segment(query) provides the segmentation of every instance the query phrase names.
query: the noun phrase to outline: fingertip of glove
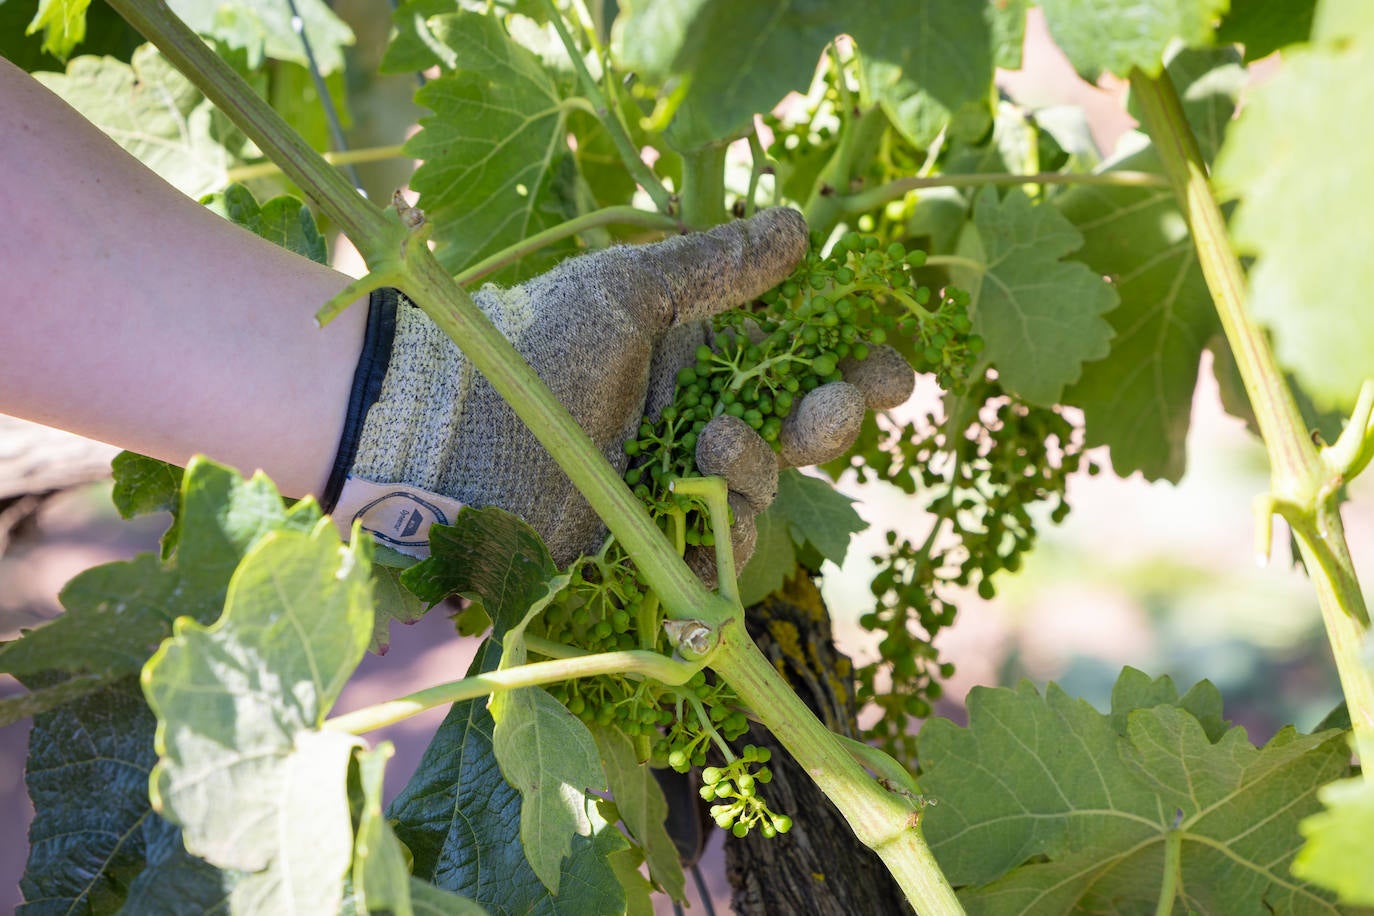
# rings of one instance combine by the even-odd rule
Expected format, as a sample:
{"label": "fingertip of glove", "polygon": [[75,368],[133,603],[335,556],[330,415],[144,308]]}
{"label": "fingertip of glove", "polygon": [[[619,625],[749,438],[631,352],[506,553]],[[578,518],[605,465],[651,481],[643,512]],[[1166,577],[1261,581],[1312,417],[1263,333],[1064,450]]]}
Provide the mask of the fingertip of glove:
{"label": "fingertip of glove", "polygon": [[778,467],[773,451],[757,432],[741,419],[726,413],[712,419],[698,436],[695,454],[697,468],[704,474],[722,476],[733,493],[738,493],[746,499],[754,513],[763,511],[776,497],[778,482]]}
{"label": "fingertip of glove", "polygon": [[906,360],[899,352],[889,346],[874,346],[865,360],[847,357],[838,365],[846,381],[862,391],[865,405],[870,410],[885,410],[897,407],[910,398],[915,386],[915,374]]}
{"label": "fingertip of glove", "polygon": [[864,393],[857,387],[844,381],[825,384],[808,393],[798,407],[784,422],[780,436],[781,451],[777,460],[782,466],[801,467],[824,463],[838,457],[848,449],[858,435],[866,409]]}

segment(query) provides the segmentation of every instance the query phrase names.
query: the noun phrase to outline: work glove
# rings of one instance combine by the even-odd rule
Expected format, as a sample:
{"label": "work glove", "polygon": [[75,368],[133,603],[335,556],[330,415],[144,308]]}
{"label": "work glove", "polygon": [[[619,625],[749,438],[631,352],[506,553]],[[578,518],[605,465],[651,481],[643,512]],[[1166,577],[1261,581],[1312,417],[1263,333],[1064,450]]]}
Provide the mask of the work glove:
{"label": "work glove", "polygon": [[[461,505],[497,506],[522,517],[540,534],[559,567],[600,546],[605,527],[545,449],[453,342],[404,297],[384,290],[373,301],[346,429],[333,476],[323,498],[343,527],[356,518],[383,543],[417,556],[426,553],[429,523],[451,523]],[[677,370],[692,360],[688,343],[702,339],[711,316],[753,299],[785,279],[807,251],[807,229],[798,212],[774,209],[711,230],[641,246],[619,246],[571,259],[517,287],[479,289],[473,300],[520,352],[618,472],[626,468],[625,444],[645,416],[669,402]],[[776,495],[778,456],[751,428],[717,423],[699,435],[697,455],[708,459],[702,472],[725,476],[741,533]],[[801,402],[793,430],[782,435],[784,461],[815,460],[821,445],[849,444],[857,434],[863,411],[826,415],[824,385]],[[908,393],[913,374],[903,363]]]}

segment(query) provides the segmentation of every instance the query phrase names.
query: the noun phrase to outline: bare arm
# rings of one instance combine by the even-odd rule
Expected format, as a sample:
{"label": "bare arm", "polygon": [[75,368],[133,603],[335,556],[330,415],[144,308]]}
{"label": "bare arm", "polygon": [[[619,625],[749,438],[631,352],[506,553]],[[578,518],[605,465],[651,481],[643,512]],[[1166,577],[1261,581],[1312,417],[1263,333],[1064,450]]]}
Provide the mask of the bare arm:
{"label": "bare arm", "polygon": [[198,451],[248,472],[262,467],[289,496],[320,492],[329,474],[343,423],[366,315],[366,308],[355,306],[323,331],[314,328],[313,311],[349,281],[344,275],[278,248],[211,213],[164,182],[32,78],[0,58],[0,342],[0,410],[181,464]]}

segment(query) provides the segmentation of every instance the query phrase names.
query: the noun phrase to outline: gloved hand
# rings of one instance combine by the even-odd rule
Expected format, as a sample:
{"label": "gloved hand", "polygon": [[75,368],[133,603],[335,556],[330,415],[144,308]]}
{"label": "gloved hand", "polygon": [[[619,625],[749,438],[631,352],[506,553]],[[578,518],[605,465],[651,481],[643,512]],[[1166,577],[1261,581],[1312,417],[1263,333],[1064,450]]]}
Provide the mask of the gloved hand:
{"label": "gloved hand", "polygon": [[[647,410],[660,408],[670,397],[683,342],[701,336],[704,319],[753,298],[782,281],[805,254],[808,232],[798,212],[775,208],[709,231],[642,246],[621,246],[565,261],[549,272],[511,289],[484,287],[473,299],[529,362],[613,466],[623,471],[627,460],[623,448]],[[349,413],[364,414],[353,443],[346,431],[336,474],[342,487],[333,511],[342,526],[357,516],[381,541],[409,553],[423,554],[429,522],[451,522],[460,505],[498,506],[522,517],[540,533],[559,566],[598,546],[605,527],[566,476],[511,409],[449,339],[421,311],[401,298],[394,308],[394,338],[388,345],[385,317],[371,324],[354,392],[380,388]],[[776,493],[776,459],[770,447],[746,426],[747,436],[722,428],[699,437],[698,454],[727,456],[704,473],[721,473],[740,498],[731,498],[748,527]],[[830,423],[807,422],[809,401],[824,389],[816,389],[796,411],[795,430],[783,435],[784,455],[809,457],[821,438],[853,440],[863,413],[845,417],[838,433]],[[772,484],[758,485],[756,464],[772,468]]]}

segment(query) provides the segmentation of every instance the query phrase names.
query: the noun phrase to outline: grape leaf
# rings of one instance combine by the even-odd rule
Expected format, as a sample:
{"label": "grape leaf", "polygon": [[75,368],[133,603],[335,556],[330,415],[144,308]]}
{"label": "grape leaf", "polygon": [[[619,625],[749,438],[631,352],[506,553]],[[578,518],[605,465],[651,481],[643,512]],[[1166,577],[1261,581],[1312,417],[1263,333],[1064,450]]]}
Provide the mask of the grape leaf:
{"label": "grape leaf", "polygon": [[1368,120],[1349,114],[1374,107],[1374,86],[1366,76],[1374,66],[1374,26],[1350,36],[1320,32],[1309,49],[1292,51],[1276,78],[1253,91],[1218,157],[1214,176],[1222,192],[1241,196],[1232,223],[1233,240],[1242,252],[1257,256],[1249,275],[1248,309],[1272,332],[1278,362],[1292,371],[1320,409],[1343,408],[1352,404],[1360,384],[1374,372],[1374,310],[1369,309],[1364,292],[1374,280],[1374,268],[1362,232],[1332,231],[1334,227],[1363,225],[1374,200],[1374,175],[1352,151],[1369,147]]}
{"label": "grape leaf", "polygon": [[[927,148],[958,114],[956,135],[971,138],[984,134],[991,120],[994,40],[990,26],[991,13],[976,4],[905,0],[905,2],[863,6],[867,14],[843,25],[857,41],[866,80],[896,129],[917,148]],[[1015,11],[995,17],[999,28],[1010,28],[1015,22]]]}
{"label": "grape leaf", "polygon": [[[1348,769],[1348,752],[1341,732],[1300,735],[1287,727],[1262,748],[1251,746],[1242,729],[1221,727],[1214,692],[1205,688],[1175,700],[1172,685],[1153,683],[1134,672],[1114,695],[1113,713],[1105,716],[1051,684],[1043,697],[1027,682],[1014,689],[975,688],[970,695],[968,728],[937,718],[921,730],[922,788],[936,803],[926,810],[924,825],[935,855],[971,913],[1156,912],[1166,842],[1181,842],[1179,895],[1182,906],[1197,912],[1337,912],[1323,891],[1291,880],[1287,868],[1299,845],[1298,822],[1316,807],[1316,787]],[[1127,710],[1129,700],[1158,704]]]}
{"label": "grape leaf", "polygon": [[190,28],[203,35],[224,42],[228,47],[246,50],[248,66],[255,69],[261,65],[264,57],[305,65],[309,63],[302,40],[293,27],[293,18],[299,17],[320,71],[327,75],[343,68],[343,48],[354,43],[353,31],[321,0],[294,0],[294,10],[289,0],[169,0],[169,6]]}
{"label": "grape leaf", "polygon": [[[607,790],[595,743],[585,724],[539,687],[500,692],[492,696],[488,705],[494,722],[493,749],[504,776],[522,794],[520,837],[530,866],[554,895],[559,892],[561,862],[570,853],[573,836],[592,833],[585,797],[588,790]],[[519,518],[498,508],[465,509],[443,535],[450,540],[461,532],[463,548],[457,564],[454,550],[443,549],[459,591],[479,599],[493,620],[494,638],[501,640],[500,669],[522,666],[527,655],[523,639],[525,627],[568,582],[569,576],[558,573],[537,534]]]}
{"label": "grape leaf", "polygon": [[172,621],[181,616],[207,623],[220,613],[231,571],[250,546],[269,530],[313,524],[320,516],[312,500],[302,501],[287,513],[273,485],[261,473],[247,482],[229,468],[197,457],[186,471],[179,515],[184,533],[177,556],[166,563],[149,554],[88,569],[69,582],[59,595],[66,613],[0,647],[0,671],[21,675],[55,670],[110,680],[137,672],[163,639],[172,633]]}
{"label": "grape leaf", "polygon": [[362,913],[380,910],[403,916],[412,912],[411,879],[406,853],[383,814],[382,793],[386,761],[394,755],[394,746],[389,742],[384,742],[372,750],[359,750],[355,753],[356,773],[360,797],[352,867],[353,906]]}
{"label": "grape leaf", "polygon": [[684,84],[672,124],[674,146],[692,150],[743,133],[755,113],[770,111],[789,91],[805,91],[812,79],[821,50],[843,29],[838,7],[823,0],[803,0],[789,4],[743,3],[723,0],[655,0],[624,3],[612,31],[613,55],[622,68],[661,84],[674,76]]}
{"label": "grape leaf", "polygon": [[[1138,470],[1148,479],[1180,480],[1186,468],[1186,444],[1201,354],[1222,331],[1187,228],[1169,188],[1080,185],[1054,198],[1057,206],[1083,233],[1086,241],[1077,256],[1093,270],[1110,278],[1121,304],[1106,316],[1116,332],[1108,358],[1084,365],[1081,378],[1064,394],[1067,402],[1083,408],[1088,445],[1109,445],[1114,469],[1122,478]],[[1245,77],[1233,51],[1183,51],[1169,61],[1169,74],[1179,89],[1190,125],[1208,157],[1220,146]],[[1162,173],[1156,152],[1141,136],[1102,167],[1103,171],[1126,170]]]}
{"label": "grape leaf", "polygon": [[1040,0],[1046,22],[1054,41],[1084,78],[1092,83],[1103,70],[1124,78],[1137,67],[1149,76],[1157,76],[1162,70],[1166,48],[1176,39],[1191,47],[1210,43],[1214,23],[1228,8],[1229,0]]}
{"label": "grape leaf", "polygon": [[112,500],[121,517],[127,519],[141,515],[164,511],[175,514],[179,507],[179,498],[184,470],[169,463],[124,450],[114,457],[112,464],[114,481]]}
{"label": "grape leaf", "polygon": [[821,560],[843,563],[852,535],[866,528],[867,524],[853,508],[853,500],[822,479],[803,474],[795,469],[787,469],[780,473],[777,499],[756,519],[758,534],[755,551],[739,575],[741,602],[747,606],[756,603],[782,586],[797,568],[799,550],[814,550]]}
{"label": "grape leaf", "polygon": [[147,797],[147,775],[155,760],[151,740],[154,724],[132,677],[107,686],[105,690],[36,717],[29,741],[26,781],[35,812],[29,833],[30,846],[26,869],[20,884],[26,903],[20,913],[75,912],[113,912],[123,903],[124,889],[144,865],[142,824],[153,816]]}
{"label": "grape leaf", "polygon": [[160,756],[149,781],[154,807],[182,827],[187,849],[219,867],[247,871],[232,889],[233,906],[253,913],[337,908],[352,853],[352,823],[346,787],[347,772],[358,739],[349,734],[317,730],[365,651],[372,628],[369,540],[343,547],[333,526],[322,519],[310,533],[283,529],[265,537],[245,554],[230,583],[222,617],[211,627],[184,619],[143,670],[145,695],[159,722],[155,746]]}
{"label": "grape leaf", "polygon": [[1374,826],[1374,785],[1364,779],[1340,780],[1320,789],[1318,795],[1325,809],[1305,819],[1299,829],[1307,840],[1293,864],[1293,874],[1335,891],[1343,902],[1374,905],[1374,873],[1368,866],[1367,850],[1371,830]]}
{"label": "grape leaf", "polygon": [[[561,196],[559,171],[572,163],[566,135],[566,107],[554,80],[532,53],[511,41],[497,19],[465,11],[429,20],[434,36],[454,52],[454,71],[427,83],[416,95],[416,100],[434,113],[420,119],[421,130],[406,142],[406,153],[424,161],[410,181],[431,224],[439,258],[453,272],[572,216]],[[547,266],[548,256],[524,260],[520,278]]]}
{"label": "grape leaf", "polygon": [[574,836],[591,836],[593,826],[588,811],[588,790],[606,792],[606,779],[594,741],[585,724],[542,688],[525,688],[497,694],[489,704],[495,723],[492,744],[503,774],[522,794],[520,836],[529,865],[555,896],[560,891],[562,861],[571,853]]}
{"label": "grape leaf", "polygon": [[961,234],[957,258],[951,270],[955,285],[971,292],[974,329],[986,342],[985,355],[998,370],[1000,384],[1010,392],[1040,407],[1057,403],[1065,386],[1079,379],[1083,362],[1107,356],[1113,327],[1101,316],[1118,305],[1118,295],[1097,273],[1081,262],[1062,259],[1084,245],[1081,233],[1051,205],[1034,205],[1021,189],[1012,189],[1000,201],[996,189],[987,187],[975,197],[972,219]]}
{"label": "grape leaf", "polygon": [[310,209],[300,201],[287,195],[277,196],[260,205],[249,190],[241,184],[235,183],[205,201],[207,206],[239,225],[283,248],[322,264],[328,263],[325,241],[320,233]]}
{"label": "grape leaf", "polygon": [[26,29],[26,34],[31,35],[41,31],[43,35],[42,50],[62,60],[66,59],[75,46],[84,40],[86,32],[86,13],[91,0],[39,0],[37,11]]}
{"label": "grape leaf", "polygon": [[79,57],[72,60],[64,73],[36,73],[35,77],[166,181],[195,199],[225,186],[228,168],[243,160],[246,141],[241,133],[182,75],[149,44],[138,48],[129,64],[111,58]]}
{"label": "grape leaf", "polygon": [[[413,777],[387,811],[398,836],[413,854],[415,876],[475,900],[496,916],[555,916],[562,913],[620,914],[624,907],[624,895],[607,858],[627,846],[623,836],[589,807],[593,836],[573,836],[571,855],[561,863],[560,893],[556,899],[531,868],[519,843],[520,796],[502,776],[492,749],[493,722],[483,699],[455,703],[426,750]],[[470,675],[493,668],[500,654],[497,645],[489,640],[475,659]]]}
{"label": "grape leaf", "polygon": [[[176,916],[192,912],[206,916],[228,916],[233,888],[239,877],[238,873],[220,870],[187,852],[180,828],[150,812],[143,828],[147,864],[130,885],[120,916]],[[152,746],[153,725],[150,720],[145,737],[148,747]]]}
{"label": "grape leaf", "polygon": [[1230,8],[1217,27],[1216,42],[1240,44],[1244,46],[1244,62],[1249,63],[1267,56],[1288,46],[1306,41],[1310,34],[1317,0],[1230,0]]}
{"label": "grape leaf", "polygon": [[1002,69],[1021,70],[1027,10],[1030,0],[997,0],[987,4],[984,13],[988,20],[992,41],[994,66]]}
{"label": "grape leaf", "polygon": [[612,727],[595,725],[591,728],[607,778],[608,786],[625,827],[641,848],[651,876],[658,886],[674,900],[685,901],[685,878],[677,849],[666,828],[668,805],[663,792],[651,768],[637,759],[633,745],[624,733]]}
{"label": "grape leaf", "polygon": [[[0,4],[0,56],[26,72],[62,70],[66,59],[54,56],[43,47],[48,35],[27,34],[27,28],[35,18],[39,5],[35,0],[8,0]],[[115,57],[127,61],[144,39],[106,3],[85,10],[85,36],[80,46],[84,54]]]}
{"label": "grape leaf", "polygon": [[379,68],[382,73],[400,74],[423,71],[433,67],[440,67],[449,72],[457,67],[456,52],[436,37],[429,24],[430,17],[453,12],[455,4],[450,0],[408,0],[396,7],[392,14],[393,34],[388,44]]}

